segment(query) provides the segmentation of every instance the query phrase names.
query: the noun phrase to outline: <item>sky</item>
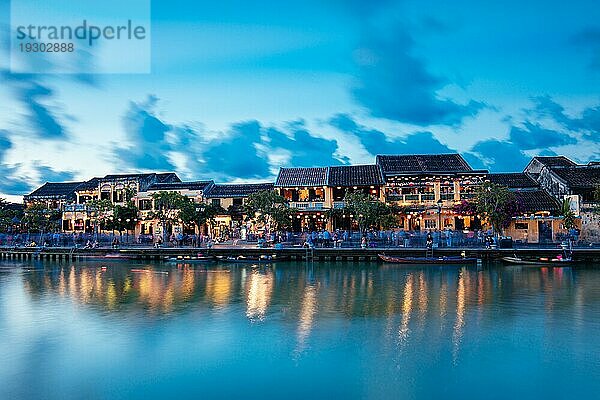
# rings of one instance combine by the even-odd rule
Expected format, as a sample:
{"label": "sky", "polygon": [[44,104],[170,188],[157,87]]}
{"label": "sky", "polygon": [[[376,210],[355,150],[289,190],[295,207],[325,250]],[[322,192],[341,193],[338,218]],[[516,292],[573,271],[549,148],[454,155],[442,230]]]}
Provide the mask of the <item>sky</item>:
{"label": "sky", "polygon": [[[565,155],[582,164],[600,158],[600,3],[596,1],[481,1],[307,0],[300,2],[260,1],[151,1],[150,73],[20,74],[10,70],[10,1],[0,0],[0,174],[0,196],[16,201],[45,182],[80,180],[120,172],[176,171],[183,180],[213,179],[218,182],[272,182],[281,166],[317,166],[373,163],[376,154],[416,154],[460,152],[473,168],[484,168],[494,172],[521,171],[533,155]],[[68,8],[51,9],[55,15],[68,14]]]}

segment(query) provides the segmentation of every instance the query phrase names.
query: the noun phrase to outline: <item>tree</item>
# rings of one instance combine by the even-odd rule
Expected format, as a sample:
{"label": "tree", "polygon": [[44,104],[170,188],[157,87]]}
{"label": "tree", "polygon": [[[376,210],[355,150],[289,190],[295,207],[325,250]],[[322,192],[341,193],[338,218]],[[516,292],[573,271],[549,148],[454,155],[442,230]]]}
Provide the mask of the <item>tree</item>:
{"label": "tree", "polygon": [[454,205],[453,210],[454,213],[458,215],[467,216],[472,216],[477,215],[477,205],[476,203],[463,200],[461,203]]}
{"label": "tree", "polygon": [[10,203],[7,202],[4,198],[0,198],[0,232],[9,232],[15,224],[19,224],[23,217],[23,212],[21,209],[17,209],[10,207]]}
{"label": "tree", "polygon": [[394,215],[392,208],[369,195],[359,192],[346,193],[344,200],[345,202],[345,213],[349,214],[358,225],[361,234],[365,232],[369,227],[377,225],[385,225],[385,227],[391,227],[395,223],[397,226],[397,220]]}
{"label": "tree", "polygon": [[120,205],[115,205],[114,210],[112,224],[113,229],[117,230],[121,237],[124,230],[128,233],[130,230],[134,230],[137,222],[138,209],[130,199],[124,206]]}
{"label": "tree", "polygon": [[264,190],[251,194],[248,198],[244,206],[244,210],[249,219],[255,223],[264,227],[267,232],[274,230],[288,228],[291,224],[291,216],[295,215],[295,210],[289,207],[287,200],[281,196],[276,191]]}
{"label": "tree", "polygon": [[178,222],[180,218],[181,210],[185,205],[188,199],[180,193],[172,191],[162,191],[152,194],[151,196],[154,201],[154,210],[148,215],[152,218],[158,219],[161,224],[163,241],[166,241],[166,227],[169,223],[171,226],[173,223]]}
{"label": "tree", "polygon": [[225,211],[222,207],[209,204],[199,204],[190,199],[186,198],[186,199],[181,206],[179,217],[182,221],[184,223],[188,225],[195,225],[199,231],[204,224],[208,222],[212,222],[216,216],[225,213]]}
{"label": "tree", "polygon": [[62,216],[61,212],[58,210],[50,210],[43,204],[38,203],[31,205],[26,209],[22,222],[27,228],[28,231],[45,233],[44,232],[54,231],[59,229]]}
{"label": "tree", "polygon": [[502,234],[503,230],[510,225],[511,219],[519,213],[519,206],[514,193],[510,191],[508,187],[489,182],[485,182],[479,188],[476,195],[477,213],[485,216],[491,224],[496,233]]}
{"label": "tree", "polygon": [[88,211],[94,226],[94,233],[98,233],[98,228],[105,230],[112,230],[113,225],[110,219],[114,213],[114,205],[110,200],[106,199],[102,199],[100,200],[96,200],[88,201],[86,204]]}
{"label": "tree", "polygon": [[575,228],[575,223],[576,217],[575,213],[571,210],[570,203],[568,199],[564,199],[562,204],[561,211],[561,215],[563,219],[563,225],[565,229],[569,230]]}

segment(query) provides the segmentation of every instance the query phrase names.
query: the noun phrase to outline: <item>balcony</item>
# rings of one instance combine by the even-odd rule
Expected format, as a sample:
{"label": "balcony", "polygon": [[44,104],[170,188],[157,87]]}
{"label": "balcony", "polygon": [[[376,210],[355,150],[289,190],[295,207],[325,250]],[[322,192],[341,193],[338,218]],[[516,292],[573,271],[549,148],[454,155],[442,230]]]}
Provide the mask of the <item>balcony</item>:
{"label": "balcony", "polygon": [[389,194],[386,196],[386,200],[392,202],[408,203],[417,204],[428,203],[432,204],[435,203],[435,193],[423,193],[421,194]]}
{"label": "balcony", "polygon": [[88,211],[86,204],[68,204],[63,206],[63,211],[66,212],[83,212]]}
{"label": "balcony", "polygon": [[333,203],[333,208],[336,209],[341,209],[345,208],[345,201],[336,201],[334,202]]}
{"label": "balcony", "polygon": [[324,207],[324,202],[320,201],[318,202],[291,202],[290,205],[291,208],[295,208],[299,210],[322,210]]}
{"label": "balcony", "polygon": [[477,194],[475,193],[462,193],[461,191],[460,196],[461,200],[471,200],[476,198],[477,196]]}

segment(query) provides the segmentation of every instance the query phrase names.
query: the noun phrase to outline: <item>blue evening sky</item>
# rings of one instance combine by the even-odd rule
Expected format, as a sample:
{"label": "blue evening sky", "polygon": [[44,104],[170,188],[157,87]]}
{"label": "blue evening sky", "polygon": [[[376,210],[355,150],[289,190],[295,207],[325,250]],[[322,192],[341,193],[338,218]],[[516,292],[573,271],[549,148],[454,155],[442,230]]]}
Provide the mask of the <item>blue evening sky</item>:
{"label": "blue evening sky", "polygon": [[214,179],[218,181],[271,181],[281,166],[312,166],[374,162],[375,154],[459,152],[475,167],[499,171],[520,171],[532,155],[564,154],[581,163],[600,159],[600,2],[588,0],[483,2],[479,1],[307,0],[300,2],[265,1],[152,1],[151,74],[26,75],[9,73],[8,55],[10,2],[0,0],[0,173],[0,195],[14,200],[45,181],[80,180],[109,173],[155,170],[178,172],[183,179]]}

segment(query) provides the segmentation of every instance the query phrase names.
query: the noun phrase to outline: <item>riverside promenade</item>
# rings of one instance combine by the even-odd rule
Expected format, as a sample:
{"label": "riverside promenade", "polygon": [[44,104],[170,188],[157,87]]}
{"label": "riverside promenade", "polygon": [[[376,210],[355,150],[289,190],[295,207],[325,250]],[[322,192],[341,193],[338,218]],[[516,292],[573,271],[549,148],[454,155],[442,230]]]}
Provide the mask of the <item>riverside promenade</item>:
{"label": "riverside promenade", "polygon": [[[109,247],[92,249],[68,247],[0,247],[0,258],[18,260],[87,260],[118,255],[124,259],[147,260],[163,260],[170,257],[193,257],[199,254],[221,257],[234,257],[242,255],[249,257],[277,255],[278,258],[290,260],[337,261],[377,261],[380,252],[390,256],[409,257],[425,256],[426,250],[422,248],[316,248],[308,249],[300,247],[269,248],[259,248],[255,246],[237,245],[218,245],[211,248],[179,247],[167,247],[159,248],[140,246],[119,248],[115,249]],[[434,249],[434,256],[464,256],[477,258],[483,261],[494,261],[506,256],[517,255],[525,259],[544,257],[554,257],[563,251],[559,248],[529,248],[495,249],[459,247],[461,248],[444,248]],[[600,262],[600,248],[574,248],[572,257],[577,261],[589,263]]]}

